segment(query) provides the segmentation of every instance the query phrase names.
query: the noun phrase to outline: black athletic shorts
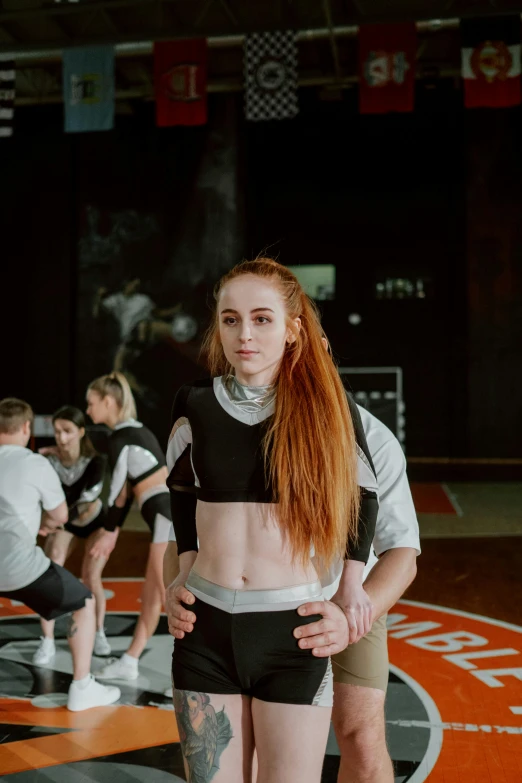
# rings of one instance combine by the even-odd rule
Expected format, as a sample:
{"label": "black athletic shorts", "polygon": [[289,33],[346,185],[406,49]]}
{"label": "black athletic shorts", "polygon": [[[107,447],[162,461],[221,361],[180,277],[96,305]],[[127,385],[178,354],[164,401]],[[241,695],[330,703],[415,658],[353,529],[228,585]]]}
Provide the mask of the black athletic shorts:
{"label": "black athletic shorts", "polygon": [[170,501],[170,493],[164,484],[160,488],[155,487],[144,493],[141,499],[141,514],[144,520],[148,525],[152,534],[152,543],[167,543],[169,539],[169,534],[172,528],[172,519]]}
{"label": "black athletic shorts", "polygon": [[53,620],[73,612],[84,607],[86,599],[92,597],[91,592],[74,576],[66,569],[51,561],[49,568],[35,581],[23,588],[17,590],[0,592],[1,596],[13,600],[20,601],[46,620]]}
{"label": "black athletic shorts", "polygon": [[320,583],[278,590],[248,591],[234,591],[213,584],[191,572],[185,586],[197,597],[193,605],[183,605],[197,616],[193,631],[185,634],[184,639],[175,639],[172,671],[174,687],[179,690],[216,694],[244,694],[265,701],[301,705],[332,706],[333,693],[331,664],[329,658],[316,658],[309,649],[302,650],[292,632],[297,626],[311,623],[321,618],[318,614],[304,618],[297,614],[297,607],[312,600],[322,600]]}
{"label": "black athletic shorts", "polygon": [[106,513],[104,509],[102,509],[96,518],[84,526],[78,526],[71,522],[67,522],[64,526],[64,530],[83,540],[88,538],[91,534],[104,527],[106,519]]}

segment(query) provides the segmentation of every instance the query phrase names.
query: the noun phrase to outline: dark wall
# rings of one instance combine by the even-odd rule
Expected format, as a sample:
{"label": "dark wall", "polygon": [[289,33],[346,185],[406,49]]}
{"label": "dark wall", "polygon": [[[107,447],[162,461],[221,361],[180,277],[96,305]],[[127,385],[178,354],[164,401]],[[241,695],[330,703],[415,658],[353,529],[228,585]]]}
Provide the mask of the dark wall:
{"label": "dark wall", "polygon": [[0,222],[0,254],[3,280],[1,313],[3,342],[7,345],[8,360],[4,363],[0,381],[2,396],[9,394],[25,397],[42,411],[54,410],[57,401],[69,396],[71,389],[71,343],[74,305],[73,284],[75,258],[74,237],[74,214],[72,210],[72,148],[70,138],[65,137],[55,125],[53,113],[43,110],[22,123],[15,139],[0,145],[1,199]]}
{"label": "dark wall", "polygon": [[[301,116],[290,122],[247,124],[242,120],[241,96],[213,96],[207,128],[156,130],[151,105],[136,104],[133,116],[118,116],[114,133],[65,136],[59,109],[19,110],[15,139],[0,144],[2,257],[5,285],[2,314],[9,349],[17,348],[4,364],[0,393],[27,397],[40,412],[49,412],[68,400],[81,405],[88,380],[111,369],[121,339],[115,319],[103,311],[93,315],[98,289],[117,294],[126,279],[140,278],[140,289],[160,311],[179,305],[198,322],[198,335],[188,342],[142,337],[125,358],[138,384],[139,416],[163,435],[174,388],[205,371],[198,360],[199,341],[208,317],[212,286],[221,273],[243,256],[251,256],[266,247],[285,263],[334,263],[337,267],[337,300],[321,303],[325,328],[341,366],[399,365],[404,369],[407,452],[413,456],[518,456],[522,406],[519,395],[522,279],[520,110],[465,113],[453,88],[418,96],[416,113],[402,116],[359,117],[355,91],[344,93],[341,101],[320,101],[314,90],[301,91]],[[375,282],[388,275],[430,278],[433,296],[422,300],[376,300]],[[349,324],[349,313],[361,315],[359,326]]]}
{"label": "dark wall", "polygon": [[[420,107],[414,114],[390,116],[359,116],[354,95],[346,93],[342,102],[320,102],[311,91],[299,117],[292,123],[249,128],[249,212],[250,246],[257,247],[272,243],[284,262],[337,264],[337,296],[334,302],[321,302],[325,327],[340,365],[353,367],[398,366],[403,369],[406,410],[406,440],[407,454],[437,456],[464,453],[466,436],[462,413],[466,391],[465,191],[462,114],[451,93]],[[389,277],[430,279],[426,299],[376,299],[376,282]],[[347,318],[354,312],[361,317],[360,325],[352,325]]]}
{"label": "dark wall", "polygon": [[467,215],[469,318],[468,409],[470,453],[487,457],[521,457],[522,423],[522,112],[505,110],[496,112],[477,112],[467,118],[468,149]]}

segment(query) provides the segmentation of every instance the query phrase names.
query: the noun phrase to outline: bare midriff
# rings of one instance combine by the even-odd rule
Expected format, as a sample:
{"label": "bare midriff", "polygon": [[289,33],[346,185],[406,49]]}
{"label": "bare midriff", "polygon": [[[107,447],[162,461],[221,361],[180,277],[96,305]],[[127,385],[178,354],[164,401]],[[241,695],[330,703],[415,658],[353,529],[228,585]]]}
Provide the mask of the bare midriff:
{"label": "bare midriff", "polygon": [[213,503],[198,501],[196,515],[199,544],[199,551],[193,567],[199,575],[219,585],[232,589],[259,590],[286,587],[317,581],[317,573],[311,561],[306,564],[292,561],[291,549],[285,542],[276,517],[278,505],[268,503],[247,503],[243,502]]}
{"label": "bare midriff", "polygon": [[167,467],[162,467],[156,472],[139,482],[132,488],[135,498],[139,501],[141,496],[147,491],[156,486],[164,486],[168,475]]}

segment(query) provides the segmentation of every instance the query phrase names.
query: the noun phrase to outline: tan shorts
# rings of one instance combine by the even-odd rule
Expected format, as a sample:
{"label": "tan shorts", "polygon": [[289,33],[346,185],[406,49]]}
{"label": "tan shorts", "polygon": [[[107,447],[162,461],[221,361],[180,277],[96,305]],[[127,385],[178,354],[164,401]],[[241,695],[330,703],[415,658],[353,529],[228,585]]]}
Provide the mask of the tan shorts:
{"label": "tan shorts", "polygon": [[332,663],[334,678],[334,683],[340,683],[380,689],[386,693],[388,681],[388,669],[389,665],[387,641],[386,614],[375,621],[369,633],[355,644],[349,646],[342,652],[332,657]]}

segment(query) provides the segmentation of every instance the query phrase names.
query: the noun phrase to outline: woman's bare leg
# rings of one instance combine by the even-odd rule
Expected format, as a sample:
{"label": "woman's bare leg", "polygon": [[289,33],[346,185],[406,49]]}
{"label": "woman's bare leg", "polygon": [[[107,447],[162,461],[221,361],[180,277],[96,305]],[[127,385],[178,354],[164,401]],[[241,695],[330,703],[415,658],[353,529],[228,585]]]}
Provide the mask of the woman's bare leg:
{"label": "woman's bare leg", "polygon": [[94,558],[89,553],[97,531],[85,541],[85,551],[82,566],[82,580],[86,587],[90,589],[95,599],[96,609],[96,630],[103,630],[106,610],[106,599],[101,577],[104,568],[107,562],[107,558]]}
{"label": "woman's bare leg", "polygon": [[[251,698],[239,695],[227,695],[175,690],[173,698],[187,780],[205,783],[251,783],[252,778],[253,738],[251,710]],[[293,783],[299,779],[294,777]]]}
{"label": "woman's bare leg", "polygon": [[82,680],[90,673],[90,669],[95,635],[95,609],[93,597],[85,600],[85,606],[81,609],[73,613],[69,619],[67,634],[68,640],[72,655],[73,661],[73,680]]}
{"label": "woman's bare leg", "polygon": [[127,652],[130,657],[139,658],[143,651],[149,639],[156,630],[164,603],[165,590],[163,582],[163,560],[168,543],[151,543],[141,598],[141,612],[134,633],[132,642]]}
{"label": "woman's bare leg", "polygon": [[[64,530],[52,534],[47,537],[45,545],[45,552],[50,559],[59,565],[63,566],[66,560],[73,550],[76,544],[76,539],[72,534]],[[55,620],[47,621],[41,618],[40,622],[44,638],[54,638],[54,634]]]}
{"label": "woman's bare leg", "polygon": [[331,708],[324,707],[275,703],[252,699],[252,714],[258,765],[257,783],[320,783],[323,763],[330,723]]}

